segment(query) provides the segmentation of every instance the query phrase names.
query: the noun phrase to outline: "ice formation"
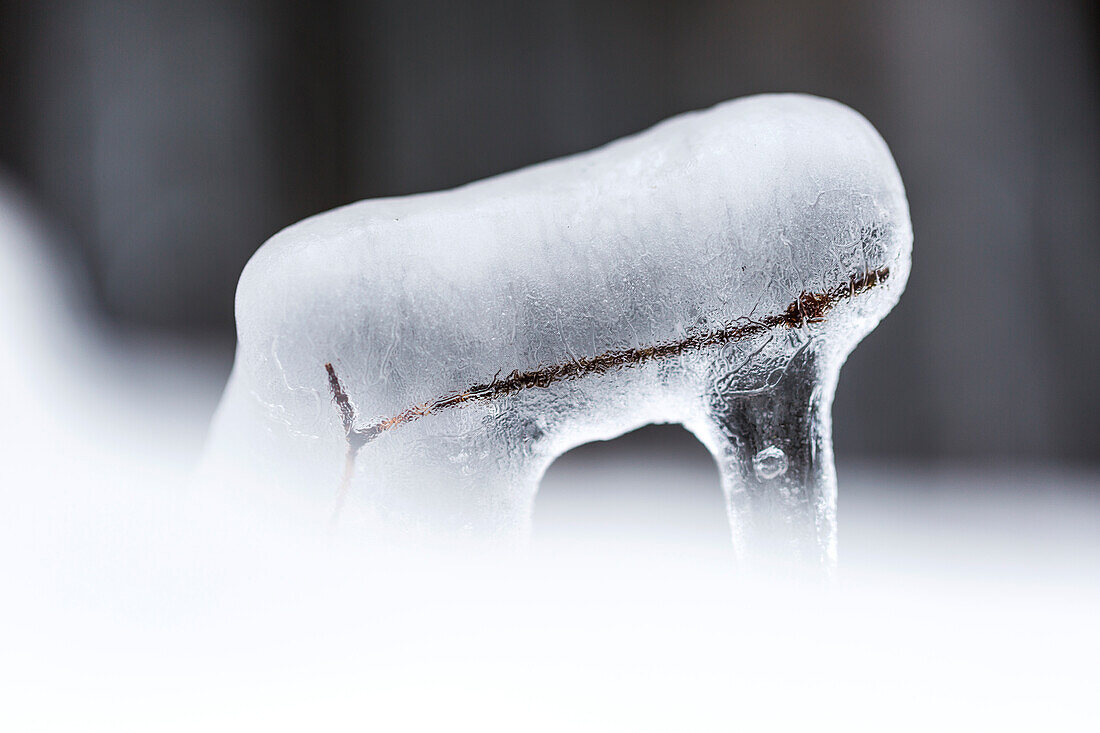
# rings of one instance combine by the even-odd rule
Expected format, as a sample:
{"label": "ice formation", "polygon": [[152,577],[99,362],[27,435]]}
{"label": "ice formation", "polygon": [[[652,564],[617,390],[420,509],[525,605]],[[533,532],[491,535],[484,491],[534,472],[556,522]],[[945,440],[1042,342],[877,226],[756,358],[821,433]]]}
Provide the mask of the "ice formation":
{"label": "ice formation", "polygon": [[227,488],[262,487],[267,501],[309,496],[340,513],[341,526],[386,536],[524,537],[540,478],[553,459],[576,445],[614,437],[649,423],[682,423],[706,445],[718,463],[739,559],[782,557],[828,566],[834,559],[836,488],[829,411],[840,367],[853,348],[895,304],[908,276],[912,235],[902,182],[886,145],[866,119],[839,103],[802,95],[762,95],[679,116],[599,149],[441,192],[359,202],[303,220],[274,236],[254,255],[240,278],[236,301],[238,344],[235,365],[213,428],[203,475]]}

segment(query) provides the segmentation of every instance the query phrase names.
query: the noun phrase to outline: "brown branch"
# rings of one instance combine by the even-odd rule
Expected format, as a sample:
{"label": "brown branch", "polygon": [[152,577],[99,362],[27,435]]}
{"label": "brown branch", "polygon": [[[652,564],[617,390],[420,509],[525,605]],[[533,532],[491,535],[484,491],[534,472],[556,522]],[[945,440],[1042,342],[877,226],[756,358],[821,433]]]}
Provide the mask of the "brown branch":
{"label": "brown branch", "polygon": [[525,372],[514,371],[505,378],[473,386],[465,391],[453,393],[419,404],[364,428],[356,428],[354,409],[331,364],[326,364],[330,384],[347,436],[351,461],[364,445],[388,430],[440,411],[473,402],[488,400],[532,388],[545,388],[554,383],[606,372],[617,367],[631,366],[747,339],[779,326],[798,328],[808,323],[821,323],[828,311],[841,301],[855,296],[885,281],[890,276],[889,268],[884,268],[854,276],[847,282],[822,292],[803,291],[782,313],[769,315],[757,320],[731,324],[718,330],[692,333],[681,340],[637,348],[607,351],[592,357],[585,357]]}
{"label": "brown branch", "polygon": [[326,363],[325,368],[328,375],[329,385],[340,413],[347,440],[348,445],[345,457],[345,464],[330,522],[332,528],[335,529],[350,487],[350,483],[354,473],[355,461],[358,452],[367,441],[360,439],[355,426],[356,417],[354,408],[331,363]]}

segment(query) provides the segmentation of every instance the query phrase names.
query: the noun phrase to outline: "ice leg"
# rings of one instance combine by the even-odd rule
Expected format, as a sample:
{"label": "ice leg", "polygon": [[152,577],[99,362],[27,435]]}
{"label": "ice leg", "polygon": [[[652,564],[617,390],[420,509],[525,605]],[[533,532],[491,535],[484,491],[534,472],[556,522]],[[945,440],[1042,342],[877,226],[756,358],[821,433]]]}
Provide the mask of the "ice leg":
{"label": "ice leg", "polygon": [[701,430],[695,430],[718,462],[739,564],[748,569],[784,567],[795,573],[811,567],[829,572],[835,566],[836,480],[831,441],[831,404],[839,367],[811,345],[795,356],[776,385],[765,390],[748,393],[711,394],[708,398],[707,418]]}
{"label": "ice leg", "polygon": [[495,453],[480,461],[474,451],[485,448],[479,444],[464,445],[452,439],[438,455],[431,455],[432,445],[389,446],[394,449],[384,458],[364,450],[342,495],[335,493],[336,511],[334,524],[343,533],[373,537],[384,546],[501,547],[522,548],[528,540],[538,475],[530,471],[520,471],[509,465],[498,467]]}

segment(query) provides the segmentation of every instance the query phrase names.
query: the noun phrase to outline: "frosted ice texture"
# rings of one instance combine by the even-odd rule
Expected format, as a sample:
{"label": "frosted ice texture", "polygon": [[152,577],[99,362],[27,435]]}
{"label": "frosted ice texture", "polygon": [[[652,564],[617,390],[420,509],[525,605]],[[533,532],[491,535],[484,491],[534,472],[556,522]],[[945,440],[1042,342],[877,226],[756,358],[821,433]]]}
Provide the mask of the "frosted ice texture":
{"label": "frosted ice texture", "polygon": [[251,259],[240,278],[236,302],[238,345],[235,365],[213,429],[204,475],[230,489],[261,486],[267,497],[311,496],[340,512],[341,527],[379,533],[514,538],[526,534],[540,477],[555,457],[580,444],[617,436],[648,423],[682,423],[706,445],[718,463],[739,558],[747,560],[776,555],[828,566],[834,559],[836,488],[830,434],[830,407],[839,370],[851,348],[894,306],[908,276],[912,235],[902,183],[886,144],[864,118],[839,103],[802,95],[763,95],[680,116],[595,150],[441,192],[359,202],[303,220],[274,236]]}

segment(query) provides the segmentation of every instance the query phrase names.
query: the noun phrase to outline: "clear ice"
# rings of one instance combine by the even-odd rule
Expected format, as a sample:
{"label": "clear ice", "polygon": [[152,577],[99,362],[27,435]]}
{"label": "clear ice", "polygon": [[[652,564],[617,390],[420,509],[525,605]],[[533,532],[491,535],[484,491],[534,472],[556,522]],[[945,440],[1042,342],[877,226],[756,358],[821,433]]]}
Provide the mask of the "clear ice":
{"label": "clear ice", "polygon": [[912,234],[903,186],[888,147],[866,119],[840,103],[803,95],[761,95],[682,115],[598,149],[441,192],[359,202],[304,220],[275,235],[251,259],[240,278],[236,299],[238,346],[233,370],[213,427],[203,471],[206,480],[226,491],[260,490],[265,503],[327,508],[343,528],[389,537],[453,537],[513,541],[527,535],[540,478],[555,458],[579,444],[612,438],[650,423],[682,423],[711,451],[719,467],[738,558],[747,565],[773,558],[829,567],[836,561],[836,500],[830,410],[840,368],[852,349],[896,303],[909,274]]}

